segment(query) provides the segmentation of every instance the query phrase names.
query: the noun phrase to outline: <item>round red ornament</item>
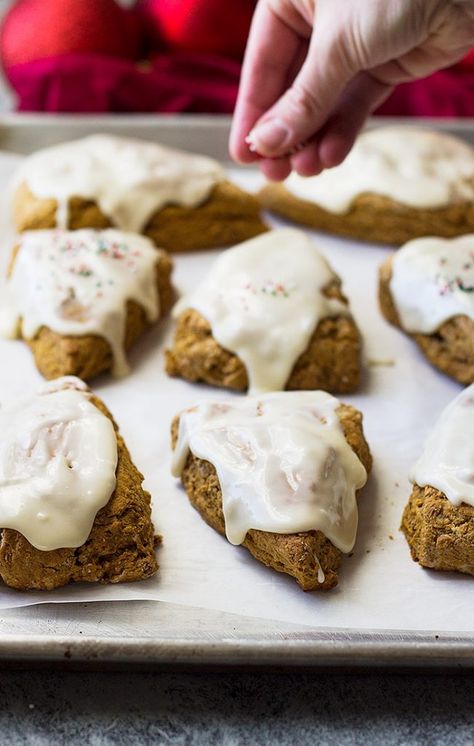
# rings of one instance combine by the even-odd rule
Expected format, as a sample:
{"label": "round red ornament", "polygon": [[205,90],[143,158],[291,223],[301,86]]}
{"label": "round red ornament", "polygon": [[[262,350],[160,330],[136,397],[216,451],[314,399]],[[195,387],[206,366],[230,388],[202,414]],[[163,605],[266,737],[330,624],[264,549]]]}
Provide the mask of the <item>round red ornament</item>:
{"label": "round red ornament", "polygon": [[126,58],[134,58],[139,50],[138,23],[130,11],[125,10],[113,0],[20,0],[6,14],[0,31],[0,40],[2,60],[5,68],[21,63],[72,53],[97,53]]}

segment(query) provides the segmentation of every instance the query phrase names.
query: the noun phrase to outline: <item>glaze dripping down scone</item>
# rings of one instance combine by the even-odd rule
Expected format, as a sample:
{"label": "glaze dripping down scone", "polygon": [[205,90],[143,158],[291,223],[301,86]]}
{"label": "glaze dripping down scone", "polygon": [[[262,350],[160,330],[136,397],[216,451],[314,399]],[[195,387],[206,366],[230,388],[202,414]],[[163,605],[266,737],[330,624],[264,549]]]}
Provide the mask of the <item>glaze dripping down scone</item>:
{"label": "glaze dripping down scone", "polygon": [[342,553],[350,552],[355,542],[358,518],[356,496],[365,483],[371,467],[371,455],[363,434],[361,413],[322,391],[306,392],[277,392],[240,399],[202,401],[176,418],[172,426],[172,441],[174,450],[173,473],[181,479],[191,503],[210,526],[228,538],[231,543],[243,545],[256,559],[272,569],[292,576],[304,590],[327,590],[337,585]]}
{"label": "glaze dripping down scone", "polygon": [[156,143],[108,135],[94,135],[79,140],[58,145],[39,151],[26,159],[20,168],[15,181],[17,186],[14,198],[14,221],[18,231],[55,228],[74,230],[85,228],[101,229],[113,226],[124,231],[143,233],[159,247],[173,252],[212,248],[237,243],[264,231],[266,227],[260,217],[260,205],[254,197],[228,181],[221,166],[213,159],[165,147]]}
{"label": "glaze dripping down scone", "polygon": [[20,401],[8,403],[0,409],[0,427],[2,434],[0,445],[0,578],[6,585],[19,590],[50,590],[74,582],[120,583],[145,579],[157,572],[155,546],[160,540],[155,536],[151,517],[150,496],[142,487],[143,477],[133,463],[124,441],[105,405],[77,378],[64,378],[46,384],[34,395]]}
{"label": "glaze dripping down scone", "polygon": [[454,571],[474,575],[474,383],[458,395],[444,411],[427,439],[423,454],[413,468],[410,475],[413,489],[403,514],[401,528],[408,542],[413,559],[425,567],[439,570]]}
{"label": "glaze dripping down scone", "polygon": [[111,229],[100,231],[84,229],[79,231],[33,231],[22,234],[14,251],[5,293],[0,303],[0,332],[1,336],[23,338],[32,349],[38,369],[48,380],[70,374],[88,380],[109,369],[116,376],[125,375],[129,369],[125,353],[147,330],[169,312],[175,297],[171,282],[172,263],[165,251],[156,249],[148,238]]}
{"label": "glaze dripping down scone", "polygon": [[452,239],[424,238],[411,241],[386,260],[380,269],[379,299],[383,314],[390,323],[400,328],[413,338],[429,361],[440,370],[465,385],[474,382],[474,234]]}
{"label": "glaze dripping down scone", "polygon": [[415,238],[427,235],[451,237],[474,231],[474,150],[471,145],[444,133],[408,127],[390,126],[368,131],[359,136],[353,149],[342,164],[313,177],[303,177],[294,173],[282,184],[268,183],[259,194],[263,206],[298,223],[329,232],[358,239],[399,245]]}
{"label": "glaze dripping down scone", "polygon": [[189,295],[180,300],[172,313],[178,321],[173,347],[167,351],[166,368],[169,375],[251,393],[287,389],[324,389],[337,393],[352,392],[358,388],[360,376],[360,335],[341,289],[340,280],[317,250],[311,239],[299,230],[288,228],[269,232],[226,251],[221,254],[202,283]]}

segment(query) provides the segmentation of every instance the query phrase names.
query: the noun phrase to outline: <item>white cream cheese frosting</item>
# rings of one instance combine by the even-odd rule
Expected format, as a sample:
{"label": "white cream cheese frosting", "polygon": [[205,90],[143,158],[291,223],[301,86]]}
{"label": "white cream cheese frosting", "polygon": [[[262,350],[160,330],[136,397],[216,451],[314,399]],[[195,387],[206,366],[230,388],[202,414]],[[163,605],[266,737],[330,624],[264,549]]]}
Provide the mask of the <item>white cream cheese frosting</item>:
{"label": "white cream cheese frosting", "polygon": [[36,548],[46,551],[68,547],[79,547],[87,540],[97,513],[109,500],[116,486],[116,471],[118,455],[116,438],[112,422],[90,402],[88,388],[76,378],[62,378],[45,385],[34,395],[17,402],[6,404],[0,408],[0,527],[17,530]]}
{"label": "white cream cheese frosting", "polygon": [[474,384],[473,383],[456,397],[443,412],[428,437],[422,455],[411,471],[410,480],[422,487],[429,485],[444,493],[449,501],[456,507],[463,503],[474,507]]}
{"label": "white cream cheese frosting", "polygon": [[23,338],[32,339],[43,326],[61,335],[82,336],[90,334],[105,338],[109,342],[114,358],[113,374],[117,376],[126,375],[128,368],[124,347],[128,301],[135,301],[145,310],[148,321],[153,322],[159,318],[160,308],[156,279],[156,267],[160,253],[146,237],[114,230],[96,231],[87,229],[75,231],[33,231],[22,234],[19,240],[19,249],[0,307],[0,335],[12,338],[21,334]]}
{"label": "white cream cheese frosting", "polygon": [[445,322],[451,318],[462,315],[471,318],[474,322],[474,234],[452,239],[444,239],[428,237],[414,240],[409,242],[395,253],[392,264],[392,275],[389,285],[391,295],[403,328],[408,332],[426,334],[432,334]]}
{"label": "white cream cheese frosting", "polygon": [[185,207],[196,207],[208,198],[214,186],[225,178],[223,169],[217,162],[209,158],[165,147],[155,143],[109,135],[94,135],[76,141],[64,143],[39,151],[26,159],[17,174],[16,183],[26,182],[31,192],[38,198],[56,199],[58,203],[57,218],[57,227],[63,229],[68,228],[68,200],[75,196],[95,201],[114,226],[126,231],[139,232],[143,230],[153,214],[167,205],[174,204]]}
{"label": "white cream cheese frosting", "polygon": [[366,483],[366,470],[347,442],[336,412],[340,402],[323,391],[299,392],[277,392],[239,399],[203,401],[181,414],[178,438],[173,457],[173,474],[180,477],[189,452],[215,466],[221,488],[227,539],[234,544],[241,544],[250,528],[277,533],[293,533],[310,530],[321,530],[341,552],[350,552],[355,542],[358,521],[356,491]]}
{"label": "white cream cheese frosting", "polygon": [[296,197],[316,204],[327,211],[337,214],[347,213],[356,197],[364,193],[370,193],[384,196],[404,205],[415,208],[442,208],[454,203],[474,201],[474,149],[463,141],[444,133],[408,127],[388,126],[366,131],[360,135],[348,156],[340,166],[326,170],[316,176],[305,178],[293,172],[285,182],[285,187]]}
{"label": "white cream cheese frosting", "polygon": [[179,301],[172,312],[176,319],[186,309],[193,308],[207,320],[218,343],[238,356],[245,365],[249,380],[249,392],[253,393],[284,389],[296,361],[308,346],[310,339],[320,320],[329,316],[348,315],[347,305],[336,299],[327,298],[322,290],[337,278],[308,236],[298,229],[286,228],[271,231],[223,252],[216,261],[204,281],[189,295]]}

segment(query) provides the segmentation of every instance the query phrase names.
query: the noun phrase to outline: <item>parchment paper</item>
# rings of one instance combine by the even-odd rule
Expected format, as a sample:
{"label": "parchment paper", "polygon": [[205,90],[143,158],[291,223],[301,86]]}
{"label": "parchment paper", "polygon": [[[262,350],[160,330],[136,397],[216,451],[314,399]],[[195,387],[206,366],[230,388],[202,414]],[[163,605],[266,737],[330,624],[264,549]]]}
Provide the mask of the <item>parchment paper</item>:
{"label": "parchment paper", "polygon": [[[377,307],[377,268],[391,249],[331,238],[313,233],[315,243],[339,273],[364,339],[366,367],[363,389],[359,394],[342,398],[363,410],[365,431],[374,459],[374,470],[360,498],[359,531],[354,554],[343,560],[338,588],[328,593],[303,593],[292,579],[262,567],[244,549],[231,546],[200,519],[177,481],[170,474],[169,425],[175,414],[198,398],[225,396],[225,392],[167,377],[164,372],[164,350],[170,344],[172,325],[169,321],[147,335],[131,353],[132,374],[122,381],[103,376],[92,385],[110,408],[120,426],[136,464],[146,476],[145,485],[154,497],[154,521],[164,543],[158,551],[160,570],[156,577],[146,582],[114,586],[72,586],[50,593],[20,593],[0,586],[0,609],[47,603],[151,599],[318,627],[466,632],[474,627],[474,578],[467,576],[423,570],[411,560],[407,544],[399,529],[401,513],[410,491],[406,472],[420,453],[424,438],[444,406],[454,397],[461,387],[430,367],[411,341],[384,321]],[[0,340],[0,402],[9,401],[42,383],[25,344]],[[180,291],[189,291],[204,275],[218,253],[205,252],[175,257],[175,283]],[[8,226],[5,196],[0,204],[2,227],[0,258],[4,268],[13,238]],[[0,157],[0,183],[4,186],[19,159],[2,153]],[[229,172],[232,178],[246,188],[255,189],[260,178],[255,173]]]}

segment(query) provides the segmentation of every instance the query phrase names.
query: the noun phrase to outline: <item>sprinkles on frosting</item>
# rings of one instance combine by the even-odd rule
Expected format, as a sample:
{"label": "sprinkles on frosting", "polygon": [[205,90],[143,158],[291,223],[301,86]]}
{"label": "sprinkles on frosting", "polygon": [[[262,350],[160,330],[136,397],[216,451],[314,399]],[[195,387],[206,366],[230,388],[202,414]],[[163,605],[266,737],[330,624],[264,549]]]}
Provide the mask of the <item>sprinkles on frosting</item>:
{"label": "sprinkles on frosting", "polygon": [[[440,272],[434,277],[439,287],[439,291],[440,295],[445,295],[456,290],[456,289],[466,293],[474,292],[474,282],[467,280],[457,273],[454,277],[447,277],[445,273]],[[462,271],[467,272],[470,270],[474,270],[474,250],[469,253],[469,260],[464,262],[462,265]],[[439,265],[444,268],[448,262],[448,257],[442,256],[439,260]]]}
{"label": "sprinkles on frosting", "polygon": [[186,309],[193,309],[209,322],[214,339],[223,347],[238,356],[246,368],[249,384],[249,392],[256,393],[284,389],[296,361],[307,348],[312,335],[322,319],[348,315],[347,305],[338,298],[329,298],[324,289],[339,279],[305,233],[296,229],[285,228],[268,232],[224,252],[220,255],[201,284],[196,287],[190,295],[181,299],[172,311],[176,318]]}
{"label": "sprinkles on frosting", "polygon": [[94,335],[105,338],[109,342],[114,358],[113,374],[122,375],[128,372],[124,349],[128,301],[134,301],[144,309],[149,323],[159,318],[159,299],[156,284],[156,268],[160,254],[148,238],[134,234],[128,234],[112,229],[97,231],[88,229],[76,231],[33,231],[22,235],[20,247],[7,288],[5,306],[0,309],[0,335],[14,337],[21,330],[21,337],[32,340],[43,326],[61,335],[68,336]]}
{"label": "sprinkles on frosting", "polygon": [[390,284],[390,291],[403,327],[408,332],[427,334],[435,333],[443,323],[457,316],[466,316],[474,321],[474,235],[467,235],[452,239],[444,239],[429,237],[415,240],[408,243],[396,252],[393,260]]}
{"label": "sprinkles on frosting", "polygon": [[276,298],[288,298],[290,295],[290,289],[281,282],[268,279],[259,287],[255,287],[252,282],[248,282],[244,285],[244,289],[249,291],[254,295],[261,293],[272,296]]}
{"label": "sprinkles on frosting", "polygon": [[[102,298],[104,294],[104,289],[112,287],[116,282],[112,279],[104,280],[87,260],[89,256],[98,256],[102,259],[114,262],[121,262],[123,267],[132,273],[136,273],[142,251],[131,246],[127,242],[114,239],[92,231],[88,232],[87,240],[80,239],[76,241],[74,235],[70,238],[64,238],[68,235],[61,231],[53,231],[51,240],[52,250],[48,257],[49,262],[59,268],[52,267],[50,274],[57,281],[56,288],[58,294],[65,292],[69,295],[74,291],[68,284],[60,280],[64,275],[64,268],[70,275],[85,278],[91,278],[90,290],[96,289],[95,298]],[[42,285],[38,284],[36,289],[40,289]]]}

